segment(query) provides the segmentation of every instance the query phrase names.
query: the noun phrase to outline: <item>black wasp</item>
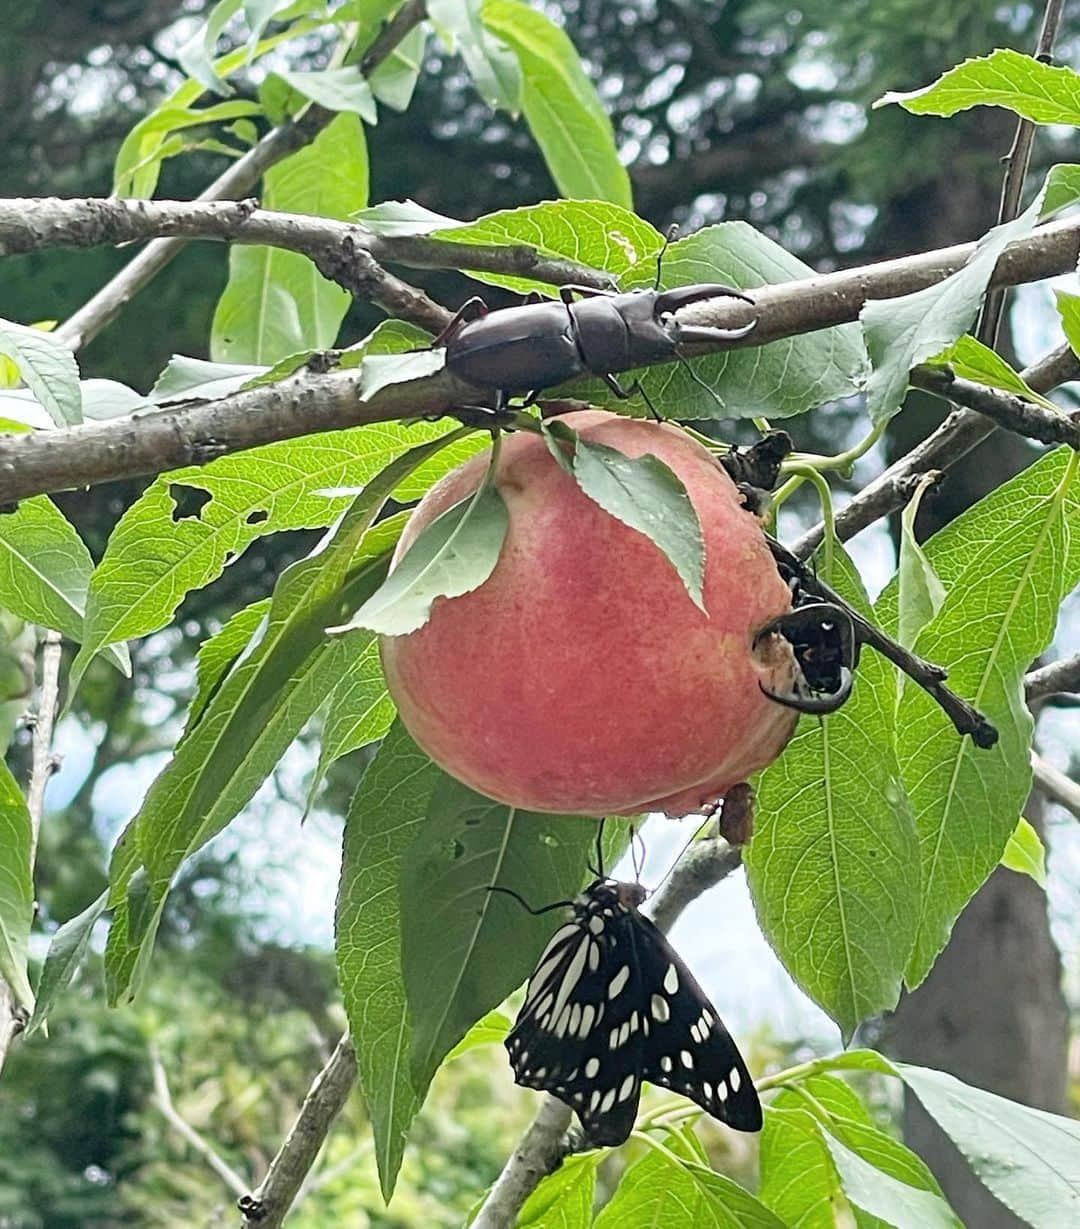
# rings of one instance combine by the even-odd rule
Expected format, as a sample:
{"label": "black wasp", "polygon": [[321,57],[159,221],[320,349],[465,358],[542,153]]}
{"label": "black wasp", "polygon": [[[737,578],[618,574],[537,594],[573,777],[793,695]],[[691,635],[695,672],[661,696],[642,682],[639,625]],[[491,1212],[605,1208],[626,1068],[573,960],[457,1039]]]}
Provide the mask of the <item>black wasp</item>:
{"label": "black wasp", "polygon": [[517,1084],[551,1093],[577,1112],[589,1144],[615,1146],[627,1140],[636,1118],[642,1082],[647,1081],[689,1097],[715,1118],[740,1131],[758,1131],[762,1124],[761,1107],[747,1067],[718,1014],[682,960],[654,924],[637,909],[647,894],[639,884],[621,883],[601,875],[569,904],[573,915],[549,940],[529,981],[525,1002],[506,1043]]}

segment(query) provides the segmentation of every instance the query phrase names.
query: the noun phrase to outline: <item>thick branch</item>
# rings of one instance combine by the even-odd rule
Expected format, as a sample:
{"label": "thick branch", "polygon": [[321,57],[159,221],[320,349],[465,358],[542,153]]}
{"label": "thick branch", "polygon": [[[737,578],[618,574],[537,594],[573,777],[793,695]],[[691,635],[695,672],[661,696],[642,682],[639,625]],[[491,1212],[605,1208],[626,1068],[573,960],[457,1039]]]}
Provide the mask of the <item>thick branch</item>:
{"label": "thick branch", "polygon": [[[438,415],[485,398],[485,394],[442,372],[427,379],[389,386],[361,403],[361,377],[356,371],[298,375],[276,385],[222,398],[64,430],[0,437],[0,506],[36,494],[165,471],[273,441],[370,422]],[[730,345],[756,344],[855,318],[869,290],[877,297],[904,293],[922,283],[931,268],[944,277],[971,251],[970,246],[758,290],[754,294],[760,322],[752,334]],[[943,469],[985,437],[990,428],[984,416],[969,411],[954,415],[925,442],[869,486],[836,519],[843,539],[902,504],[906,479],[932,468]],[[1045,268],[1047,250],[1074,264],[1080,239],[1080,221],[1073,221],[1069,230],[1047,228],[1007,250],[997,268],[1013,278],[1062,270]],[[1077,373],[1076,358],[1064,347],[1023,374],[1032,387],[1042,392]],[[733,299],[715,299],[679,315],[731,327],[739,322],[746,306]],[[820,536],[820,528],[803,538],[796,553],[809,553]]]}
{"label": "thick branch", "polygon": [[1080,692],[1080,652],[1030,672],[1025,677],[1024,681],[1026,698],[1029,704],[1033,701],[1059,693],[1070,693]]}
{"label": "thick branch", "polygon": [[347,1035],[341,1038],[331,1056],[309,1090],[293,1126],[271,1164],[263,1182],[254,1194],[244,1194],[239,1203],[245,1229],[280,1229],[305,1178],[312,1167],[334,1121],[346,1102],[356,1076],[356,1058],[351,1041]]}
{"label": "thick branch", "polygon": [[[506,1163],[473,1222],[473,1229],[510,1229],[525,1202],[544,1177],[556,1170],[572,1149],[566,1133],[571,1120],[571,1111],[558,1099],[546,1094],[539,1111]],[[686,906],[703,892],[723,879],[741,864],[741,852],[720,838],[709,838],[693,844],[680,859],[665,884],[651,902],[651,913],[656,924],[665,931],[671,927]]]}
{"label": "thick branch", "polygon": [[1036,784],[1049,800],[1069,810],[1075,818],[1080,819],[1080,785],[1050,764],[1034,751],[1030,758]]}
{"label": "thick branch", "polygon": [[[157,275],[185,247],[185,239],[157,239],[147,247],[57,330],[55,336],[76,351],[89,342],[111,322],[126,303]],[[268,169],[308,143],[334,117],[334,113],[313,105],[297,121],[288,121],[272,130],[201,193],[199,199],[205,201],[231,200],[246,196],[257,184]],[[422,0],[407,1],[375,40],[364,60],[364,71],[370,73],[427,14]]]}

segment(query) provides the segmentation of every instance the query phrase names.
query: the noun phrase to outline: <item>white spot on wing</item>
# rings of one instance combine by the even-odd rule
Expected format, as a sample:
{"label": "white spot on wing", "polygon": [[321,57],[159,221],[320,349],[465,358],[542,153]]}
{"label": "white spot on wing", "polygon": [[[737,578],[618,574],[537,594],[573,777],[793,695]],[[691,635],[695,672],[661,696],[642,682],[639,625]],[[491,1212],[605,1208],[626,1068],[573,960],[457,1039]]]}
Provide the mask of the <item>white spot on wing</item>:
{"label": "white spot on wing", "polygon": [[595,942],[591,942],[589,946],[588,960],[590,971],[595,972],[598,970],[600,963],[600,949],[599,944]]}
{"label": "white spot on wing", "polygon": [[600,1090],[594,1090],[589,1104],[590,1111],[595,1113],[600,1103],[601,1098],[601,1094]]}
{"label": "white spot on wing", "polygon": [[587,1078],[592,1079],[596,1077],[600,1069],[600,1064],[599,1059],[591,1056],[585,1064],[584,1073]]}
{"label": "white spot on wing", "polygon": [[577,985],[584,970],[590,940],[586,935],[579,944],[559,986],[553,1014],[558,1015],[569,999],[569,997]]}
{"label": "white spot on wing", "polygon": [[636,1080],[634,1074],[628,1074],[625,1078],[619,1090],[618,1098],[620,1102],[628,1099],[633,1093],[636,1087]]}
{"label": "white spot on wing", "polygon": [[741,1076],[737,1067],[732,1067],[729,1077],[732,1093],[738,1093],[741,1082]]}
{"label": "white spot on wing", "polygon": [[577,1031],[579,1037],[583,1040],[587,1038],[591,1030],[595,1014],[595,1010],[592,1004],[587,1004],[582,1008],[580,1025]]}
{"label": "white spot on wing", "polygon": [[670,964],[664,977],[663,986],[668,995],[673,995],[677,992],[679,983],[678,974],[677,970],[674,964]]}
{"label": "white spot on wing", "polygon": [[717,1095],[722,1102],[727,1100],[728,1095],[728,1088],[726,1082],[720,1081],[717,1086]]}
{"label": "white spot on wing", "polygon": [[608,999],[612,1000],[618,996],[625,987],[630,975],[630,970],[628,965],[623,965],[619,970],[612,978],[608,985],[607,994]]}
{"label": "white spot on wing", "polygon": [[616,1088],[611,1088],[604,1096],[600,1106],[600,1111],[605,1114],[612,1108],[615,1102],[616,1092]]}
{"label": "white spot on wing", "polygon": [[665,1022],[669,1020],[670,1016],[670,1008],[665,998],[661,995],[654,993],[651,997],[651,1011],[654,1018],[659,1022]]}
{"label": "white spot on wing", "polygon": [[663,1056],[660,1060],[660,1064],[663,1071],[666,1073],[671,1071],[673,1065],[671,1057]]}
{"label": "white spot on wing", "polygon": [[689,1069],[693,1069],[693,1056],[689,1051],[684,1049],[680,1053],[680,1058],[683,1066]]}
{"label": "white spot on wing", "polygon": [[598,915],[594,914],[589,920],[588,926],[592,934],[597,935],[602,934],[604,927],[604,920]]}

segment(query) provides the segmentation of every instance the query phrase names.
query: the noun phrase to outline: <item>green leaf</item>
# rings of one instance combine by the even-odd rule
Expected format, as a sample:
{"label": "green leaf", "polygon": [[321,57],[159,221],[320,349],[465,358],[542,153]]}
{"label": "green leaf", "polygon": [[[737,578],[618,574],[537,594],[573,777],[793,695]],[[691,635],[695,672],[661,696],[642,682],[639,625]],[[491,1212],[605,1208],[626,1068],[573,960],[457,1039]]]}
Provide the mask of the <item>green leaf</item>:
{"label": "green leaf", "polygon": [[[494,213],[465,224],[448,221],[432,237],[450,242],[491,246],[524,245],[532,248],[541,256],[570,259],[619,277],[641,262],[653,260],[664,244],[664,237],[648,222],[636,216],[630,209],[602,201],[552,201]],[[552,285],[524,276],[513,276],[468,269],[467,262],[464,267],[476,280],[525,293],[534,290],[546,296],[552,296]],[[395,225],[394,233],[432,233],[423,217],[410,222],[397,215],[397,221],[384,217],[380,225]],[[423,230],[403,232],[401,226],[423,226]],[[647,282],[652,285],[655,267]],[[388,211],[389,205],[378,208]]]}
{"label": "green leaf", "polygon": [[779,1216],[783,1224],[801,1229],[834,1229],[841,1221],[838,1215],[842,1205],[838,1178],[826,1152],[814,1115],[807,1110],[805,1101],[793,1090],[783,1090],[765,1109],[760,1146],[761,1183],[759,1192],[761,1200]]}
{"label": "green leaf", "polygon": [[619,161],[610,120],[568,36],[543,13],[515,0],[482,0],[483,23],[515,50],[523,79],[521,101],[525,117],[559,191],[564,196],[590,200],[605,200],[628,208],[632,207],[632,191],[627,171]]}
{"label": "green leaf", "polygon": [[403,1156],[407,1132],[421,1102],[409,1077],[410,1026],[402,964],[399,888],[400,866],[409,846],[424,824],[430,795],[443,774],[413,742],[399,722],[393,726],[362,779],[346,819],[341,877],[336,912],[336,946],[339,980],[357,1056],[361,1086],[371,1120],[382,1194],[389,1201]]}
{"label": "green leaf", "polygon": [[[341,512],[347,496],[328,498],[318,492],[328,489],[361,487],[414,444],[449,438],[445,424],[402,425],[386,423],[305,437],[223,457],[203,467],[191,467],[160,476],[123,515],[111,535],[105,554],[90,582],[84,646],[72,667],[70,688],[73,692],[93,655],[106,645],[148,634],[168,624],[187,591],[205,587],[256,538],[283,530],[326,527]],[[483,444],[481,438],[467,443],[457,436],[447,449],[405,480],[397,495],[402,502],[419,497],[430,483]],[[191,515],[202,492],[211,497]]]}
{"label": "green leaf", "polygon": [[881,1171],[849,1149],[827,1130],[821,1134],[837,1170],[844,1193],[852,1204],[897,1229],[963,1229],[962,1224],[940,1195],[908,1184]]}
{"label": "green leaf", "polygon": [[[200,108],[167,102],[133,127],[121,144],[114,169],[114,194],[128,198],[150,198],[156,188],[162,160],[184,148],[167,145],[170,135],[177,131],[260,114],[260,107],[254,102],[234,100]],[[186,96],[192,101],[201,93],[201,85],[185,90],[182,86],[173,99]]]}
{"label": "green leaf", "polygon": [[[648,395],[667,415],[682,420],[766,416],[777,419],[791,416],[860,390],[865,376],[866,357],[857,326],[852,323],[762,345],[692,359],[693,376],[679,363],[657,367],[642,378]],[[705,228],[669,246],[662,263],[662,281],[665,288],[694,283],[719,283],[742,289],[811,277],[815,271],[768,238],[740,221]],[[651,254],[621,281],[624,288],[651,286],[655,279],[655,260]],[[612,394],[597,382],[597,400],[603,404],[612,404]]]}
{"label": "green leaf", "polygon": [[[782,756],[758,777],[755,835],[744,856],[751,893],[765,936],[795,980],[850,1036],[859,1022],[895,1006],[919,917],[918,846],[895,752],[893,666],[872,651],[864,651],[851,699],[839,711],[821,720],[806,718]],[[833,585],[864,615],[868,611],[856,570],[840,547],[835,545]]]}
{"label": "green leaf", "polygon": [[43,407],[58,426],[78,425],[83,418],[78,366],[72,351],[45,331],[0,319],[0,354],[12,361],[39,404]]}
{"label": "green leaf", "polygon": [[764,1204],[731,1180],[700,1165],[686,1160],[667,1149],[655,1149],[626,1172],[614,1195],[595,1220],[595,1229],[700,1229],[784,1229],[784,1223]]}
{"label": "green leaf", "polygon": [[425,824],[405,854],[401,869],[401,895],[403,968],[411,1023],[411,1066],[413,1087],[421,1094],[444,1059],[481,1014],[498,1005],[527,978],[554,928],[550,915],[533,916],[511,897],[488,890],[494,886],[514,891],[535,908],[571,898],[580,890],[596,835],[596,821],[574,816],[528,813],[485,798],[446,775],[435,786],[427,808]]}
{"label": "green leaf", "polygon": [[630,458],[614,448],[580,439],[575,432],[564,424],[556,421],[545,425],[550,445],[559,457],[563,454],[557,439],[573,445],[572,472],[583,492],[612,516],[648,538],[662,551],[676,569],[694,603],[705,613],[703,589],[705,561],[705,547],[698,515],[682,481],[663,461],[650,454]]}
{"label": "green leaf", "polygon": [[[171,881],[182,862],[233,820],[337,682],[353,649],[353,637],[327,638],[324,630],[375,589],[385,573],[386,555],[400,531],[402,518],[396,516],[373,527],[372,523],[394,489],[444,444],[438,439],[399,457],[371,482],[313,554],[286,569],[275,587],[265,633],[253,650],[230,673],[208,704],[198,725],[179,743],[174,757],[152,785],[135,822],[137,858],[128,846],[110,869],[116,910],[106,952],[107,987],[112,1001],[131,994],[144,974]],[[140,860],[147,873],[145,888],[133,874]]]}
{"label": "green leaf", "polygon": [[4,763],[0,759],[0,974],[7,983],[18,1003],[28,1011],[34,1008],[34,997],[27,977],[27,951],[34,910],[33,874],[31,861],[32,823],[26,803],[16,781]]}
{"label": "green leaf", "polygon": [[489,1012],[473,1025],[458,1044],[448,1053],[443,1063],[449,1062],[477,1047],[502,1043],[511,1030],[512,1022],[504,1013],[494,1010]]}
{"label": "green leaf", "polygon": [[596,1186],[596,1172],[605,1155],[604,1150],[595,1150],[587,1153],[569,1156],[554,1173],[547,1175],[539,1184],[522,1207],[515,1224],[515,1229],[587,1229],[591,1225]]}
{"label": "green leaf", "polygon": [[1059,289],[1055,289],[1055,301],[1067,341],[1074,354],[1080,354],[1080,296],[1068,293]]}
{"label": "green leaf", "polygon": [[[276,248],[234,245],[229,253],[230,277],[216,308],[211,336],[211,357],[217,361],[268,365],[305,348],[325,349],[332,346],[351,299],[347,291],[324,278],[306,256]],[[368,187],[368,163],[362,123],[354,114],[339,114],[313,141],[267,171],[263,199],[266,208],[343,219],[366,203]]]}
{"label": "green leaf", "polygon": [[232,18],[240,11],[242,0],[218,0],[203,26],[199,27],[189,40],[177,50],[177,60],[188,75],[213,92],[229,96],[234,91],[221,78],[212,60],[214,49],[223,31]]}
{"label": "green leaf", "polygon": [[506,110],[515,115],[520,111],[522,96],[522,75],[515,55],[487,29],[481,18],[482,0],[428,0],[427,14],[437,33],[450,52],[459,52],[480,95],[491,108]]}
{"label": "green leaf", "polygon": [[979,105],[1003,107],[1037,124],[1080,124],[1080,76],[1070,68],[1051,66],[1012,49],[999,48],[988,56],[967,60],[945,73],[931,85],[909,92],[890,92],[874,103],[875,108],[895,102],[911,113],[947,116]]}
{"label": "green leaf", "polygon": [[387,690],[380,663],[377,639],[370,634],[366,637],[356,634],[352,639],[352,650],[344,672],[331,693],[323,727],[319,760],[308,794],[307,806],[309,810],[314,805],[319,788],[330,766],[339,758],[384,737],[393,722],[396,710]]}
{"label": "green leaf", "polygon": [[1046,397],[1032,389],[1022,377],[996,352],[970,335],[964,335],[941,353],[928,360],[928,364],[937,367],[950,367],[957,377],[973,381],[988,387],[1005,391],[1042,406],[1056,413],[1061,413],[1060,407]]}
{"label": "green leaf", "polygon": [[1033,723],[1022,697],[1022,674],[1051,641],[1063,593],[1069,537],[1065,522],[1066,497],[1078,462],[1074,453],[1057,488],[1030,508],[1005,509],[989,542],[972,551],[937,615],[921,632],[914,648],[922,657],[945,664],[950,669],[950,686],[984,712],[997,727],[1001,738],[991,750],[983,750],[959,735],[932,698],[911,683],[904,685],[897,714],[898,753],[919,833],[924,899],[915,947],[905,975],[910,988],[921,983],[946,942],[959,912],[1000,860],[1030,788],[1029,755]]}
{"label": "green leaf", "polygon": [[421,25],[413,29],[399,42],[390,55],[368,77],[374,97],[385,106],[400,112],[407,110],[421,70],[427,38],[427,30]]}
{"label": "green leaf", "polygon": [[926,475],[921,479],[916,492],[902,512],[898,575],[899,595],[898,640],[903,646],[910,648],[925,625],[936,615],[945,598],[945,590],[915,535],[915,523],[923,496],[938,482],[937,475]]}
{"label": "green leaf", "polygon": [[383,635],[403,635],[419,629],[427,622],[433,602],[439,597],[457,597],[476,589],[488,579],[497,563],[509,522],[506,506],[494,483],[486,479],[472,495],[458,502],[421,530],[380,588],[335,632],[364,627]]}
{"label": "green leaf", "polygon": [[1041,887],[1045,890],[1047,886],[1046,865],[1046,851],[1040,836],[1027,819],[1021,816],[1008,841],[1001,859],[1001,865],[1018,873],[1027,874]]}
{"label": "green leaf", "polygon": [[968,329],[978,311],[991,276],[1005,246],[1029,233],[1043,214],[1046,195],[1055,185],[1060,189],[1076,168],[1054,167],[1031,205],[1020,216],[985,233],[965,266],[939,283],[905,296],[867,302],[859,316],[873,367],[867,386],[868,408],[874,423],[886,420],[898,410],[905,393],[911,368],[948,348]]}
{"label": "green leaf", "polygon": [[26,1031],[29,1036],[44,1024],[57,999],[71,982],[84,959],[95,924],[102,915],[107,905],[107,894],[103,893],[80,913],[60,926],[52,937],[45,959],[37,989],[37,999]]}
{"label": "green leaf", "polygon": [[374,234],[389,236],[407,236],[426,235],[437,231],[469,226],[469,224],[434,212],[408,198],[402,200],[391,200],[356,211],[352,218]]}
{"label": "green leaf", "polygon": [[156,380],[149,398],[156,403],[185,399],[218,399],[248,385],[252,379],[267,372],[265,366],[213,362],[174,353]]}
{"label": "green leaf", "polygon": [[189,713],[185,732],[190,732],[197,724],[207,705],[232,667],[249,644],[269,612],[272,599],[266,598],[253,603],[237,612],[211,637],[201,644],[196,659],[196,691]]}
{"label": "green leaf", "polygon": [[377,121],[375,102],[371,87],[359,67],[342,67],[314,72],[287,71],[282,69],[275,69],[275,75],[281,78],[288,86],[308,99],[329,110],[341,112],[353,112],[373,126]]}

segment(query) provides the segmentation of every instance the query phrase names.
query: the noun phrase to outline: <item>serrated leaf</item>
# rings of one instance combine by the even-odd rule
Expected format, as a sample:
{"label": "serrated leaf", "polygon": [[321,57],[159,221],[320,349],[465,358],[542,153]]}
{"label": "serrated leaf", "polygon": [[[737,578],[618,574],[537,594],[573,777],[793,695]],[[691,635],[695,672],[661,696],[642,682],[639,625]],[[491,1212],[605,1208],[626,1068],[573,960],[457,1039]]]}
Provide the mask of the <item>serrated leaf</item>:
{"label": "serrated leaf", "polygon": [[1003,107],[1026,119],[1039,124],[1080,124],[1080,76],[1070,68],[1048,65],[1013,49],[999,47],[988,56],[970,59],[949,70],[929,86],[910,92],[890,92],[874,103],[875,108],[895,102],[911,113],[945,116],[979,105]]}
{"label": "serrated leaf", "polygon": [[516,0],[482,0],[483,25],[496,34],[516,52],[522,78],[521,103],[529,128],[543,155],[553,179],[562,195],[589,200],[606,200],[630,209],[633,200],[628,172],[619,161],[611,121],[568,36],[543,13]]}
{"label": "serrated leaf", "polygon": [[[50,499],[40,496],[22,500],[12,512],[0,514],[0,605],[30,622],[42,627],[55,629],[71,640],[81,642],[84,636],[84,613],[93,567],[89,552],[76,531]],[[125,646],[114,646],[109,652],[110,660],[124,673],[130,673],[130,663]]]}
{"label": "serrated leaf", "polygon": [[[760,346],[691,359],[692,376],[679,364],[669,364],[650,370],[642,379],[648,395],[664,414],[679,420],[791,416],[860,390],[866,373],[866,357],[857,326],[853,324],[831,327],[805,336],[782,339]],[[732,222],[706,227],[670,246],[662,259],[662,283],[665,288],[694,283],[717,283],[741,289],[811,277],[815,271],[746,223]],[[620,281],[624,288],[651,286],[655,278],[655,260],[651,253]],[[597,383],[596,388],[598,403],[612,404],[612,393]]]}
{"label": "serrated leaf", "polygon": [[7,766],[0,759],[0,974],[9,986],[17,1002],[28,1011],[33,1011],[34,997],[27,975],[27,951],[34,910],[33,872],[31,863],[32,821],[22,792]]}
{"label": "serrated leaf", "polygon": [[1008,392],[1060,414],[1060,408],[1048,398],[1037,392],[995,351],[970,335],[964,335],[945,350],[928,361],[928,365],[950,367],[956,376],[993,388]]}
{"label": "serrated leaf", "polygon": [[409,1077],[409,1018],[402,965],[399,881],[401,863],[410,844],[425,822],[429,798],[442,773],[413,742],[401,724],[394,724],[361,781],[346,818],[341,876],[336,912],[336,946],[339,982],[356,1050],[361,1085],[371,1120],[381,1189],[386,1200],[392,1195],[404,1150],[408,1129],[421,1103]]}
{"label": "serrated leaf", "polygon": [[194,728],[210,700],[231,668],[250,643],[269,612],[272,599],[266,598],[255,602],[237,612],[229,618],[219,631],[202,643],[196,656],[196,692],[188,715],[186,732]]}
{"label": "serrated leaf", "polygon": [[652,1151],[627,1171],[614,1195],[595,1220],[595,1229],[655,1229],[658,1225],[668,1229],[784,1229],[784,1223],[763,1203],[733,1181],[701,1165],[688,1161],[666,1149]]}
{"label": "serrated leaf", "polygon": [[838,1223],[839,1181],[824,1149],[814,1116],[806,1107],[805,1101],[793,1090],[783,1090],[765,1109],[760,1146],[761,1183],[759,1192],[761,1200],[779,1216],[783,1224],[808,1229],[834,1229]]}
{"label": "serrated leaf", "polygon": [[[920,884],[912,870],[919,850],[895,752],[893,666],[872,651],[864,650],[852,696],[840,710],[821,720],[806,718],[781,757],[756,779],[757,809],[754,838],[744,855],[751,895],[765,936],[795,980],[850,1036],[860,1021],[895,1006],[919,917]],[[838,543],[835,547],[833,585],[864,615],[868,609],[855,569]]]}
{"label": "serrated leaf", "polygon": [[348,663],[342,676],[335,685],[329,699],[321,739],[319,760],[308,794],[307,806],[309,810],[314,805],[319,788],[330,766],[339,758],[384,737],[393,722],[396,710],[387,690],[379,658],[378,643],[373,634],[365,638],[356,634]]}
{"label": "serrated leaf", "polygon": [[[556,422],[547,426],[547,434],[569,441],[573,448],[572,472],[583,492],[612,516],[648,538],[664,553],[678,573],[694,603],[705,613],[703,589],[705,562],[705,547],[698,515],[682,481],[665,463],[652,454],[630,457],[609,446],[584,440],[564,424]],[[553,450],[559,455],[562,451],[556,443]]]}
{"label": "serrated leaf", "polygon": [[[172,879],[182,862],[234,819],[335,685],[352,651],[352,637],[328,638],[324,630],[375,589],[386,572],[387,554],[400,532],[403,516],[372,524],[394,489],[443,445],[437,439],[398,458],[373,480],[311,555],[287,568],[276,584],[264,636],[211,698],[198,725],[180,743],[173,758],[152,785],[135,822],[135,853],[128,838],[123,855],[115,855],[110,870],[116,911],[106,951],[106,982],[112,1002],[135,991],[145,970]],[[133,899],[139,862],[146,870],[146,886],[138,885],[138,899]]]}
{"label": "serrated leaf", "polygon": [[923,905],[915,947],[904,978],[912,989],[922,981],[946,942],[959,912],[1000,860],[1030,788],[1029,754],[1033,723],[1022,697],[1022,674],[1052,639],[1062,596],[1069,538],[1065,522],[1066,498],[1077,462],[1073,454],[1058,488],[1028,510],[1005,513],[987,546],[972,553],[935,618],[921,633],[914,648],[922,657],[948,665],[951,687],[983,711],[998,729],[1001,738],[989,751],[960,736],[928,693],[908,683],[904,687],[897,712],[898,755],[918,827],[923,884]]}
{"label": "serrated leaf", "polygon": [[266,366],[214,362],[173,353],[166,366],[158,376],[150,393],[150,399],[158,404],[174,400],[201,399],[217,399],[248,385],[251,380],[267,372]]}
{"label": "serrated leaf", "polygon": [[378,591],[374,593],[336,633],[362,627],[383,635],[402,635],[417,630],[427,622],[433,602],[440,597],[453,598],[475,590],[489,578],[497,563],[509,522],[507,508],[494,482],[484,482],[472,495],[460,501],[420,531]]}
{"label": "serrated leaf", "polygon": [[[347,496],[328,500],[320,490],[361,487],[414,444],[447,437],[445,424],[403,425],[387,423],[303,437],[223,457],[205,466],[181,470],[160,476],[120,518],[90,583],[84,646],[72,667],[70,690],[74,691],[93,655],[106,645],[148,634],[167,624],[187,592],[206,586],[255,539],[278,530],[327,527],[341,511]],[[484,444],[479,438],[471,442],[457,441],[406,480],[397,494],[403,502],[420,496],[429,484]],[[191,516],[178,501],[206,493],[210,498]]]}
{"label": "serrated leaf", "polygon": [[447,1054],[443,1063],[447,1063],[478,1047],[502,1043],[511,1030],[512,1020],[501,1011],[493,1010],[472,1025],[460,1042]]}
{"label": "serrated leaf", "polygon": [[1076,168],[1054,167],[1031,204],[1019,217],[991,229],[980,239],[972,256],[960,270],[938,283],[906,296],[867,302],[859,315],[873,367],[867,386],[868,409],[874,423],[886,420],[897,411],[905,394],[911,368],[948,348],[968,329],[974,319],[998,261],[1006,246],[1029,233],[1043,215],[1046,196],[1052,188],[1062,189]]}
{"label": "serrated leaf", "polygon": [[844,1193],[852,1205],[876,1217],[881,1221],[898,1229],[963,1229],[962,1224],[942,1198],[932,1192],[912,1186],[877,1169],[852,1151],[827,1130],[822,1132],[822,1137],[836,1167]]}
{"label": "serrated leaf", "polygon": [[596,1172],[605,1155],[604,1150],[595,1150],[588,1153],[568,1156],[556,1171],[543,1179],[525,1202],[516,1221],[515,1229],[587,1229],[591,1225],[596,1186]]}
{"label": "serrated leaf", "polygon": [[923,495],[937,483],[937,475],[925,475],[915,493],[902,512],[898,575],[899,610],[897,639],[901,645],[910,648],[925,625],[936,615],[945,598],[945,589],[915,535],[915,523]]}
{"label": "serrated leaf", "polygon": [[1046,852],[1041,837],[1027,819],[1021,816],[1007,843],[1001,859],[1001,865],[1016,872],[1028,875],[1041,887],[1045,890],[1047,886],[1046,865]]}
{"label": "serrated leaf", "polygon": [[13,362],[23,380],[38,402],[57,426],[71,426],[79,424],[83,417],[78,367],[72,350],[42,330],[0,319],[0,354]]}
{"label": "serrated leaf", "polygon": [[[471,223],[453,223],[438,229],[408,233],[429,233],[448,242],[501,246],[521,244],[532,247],[542,256],[569,259],[619,277],[639,263],[655,259],[665,239],[650,223],[638,217],[629,209],[603,201],[550,201],[486,215]],[[552,285],[524,276],[495,274],[466,267],[465,271],[481,282],[502,286],[522,294],[534,291],[551,297]]]}
{"label": "serrated leaf", "polygon": [[493,108],[500,108],[516,115],[521,108],[522,74],[516,57],[485,25],[481,18],[482,0],[428,0],[427,14],[441,40],[450,52],[460,53],[476,88],[486,103]]}
{"label": "serrated leaf", "polygon": [[[230,277],[216,308],[212,327],[211,356],[215,361],[268,365],[306,348],[325,349],[332,346],[351,299],[347,291],[322,276],[307,256],[271,247],[233,245],[229,255]],[[344,219],[367,202],[368,164],[363,127],[357,116],[345,113],[337,115],[310,143],[271,168],[266,174],[263,201],[267,209]]]}
{"label": "serrated leaf", "polygon": [[596,835],[596,822],[582,817],[525,812],[490,800],[444,774],[433,788],[423,827],[405,853],[401,869],[401,912],[403,967],[411,1024],[411,1066],[413,1087],[423,1092],[441,1063],[480,1015],[501,1003],[528,976],[553,929],[551,916],[532,916],[514,899],[488,890],[494,885],[517,892],[535,908],[573,897],[583,884]]}
{"label": "serrated leaf", "polygon": [[26,1031],[29,1036],[44,1024],[57,999],[70,984],[84,959],[94,927],[106,908],[107,894],[103,893],[79,914],[62,924],[52,936],[38,983],[36,1002]]}
{"label": "serrated leaf", "polygon": [[279,68],[274,71],[290,88],[328,110],[354,113],[373,126],[377,121],[375,102],[371,86],[359,67],[347,66],[313,72],[288,71]]}

